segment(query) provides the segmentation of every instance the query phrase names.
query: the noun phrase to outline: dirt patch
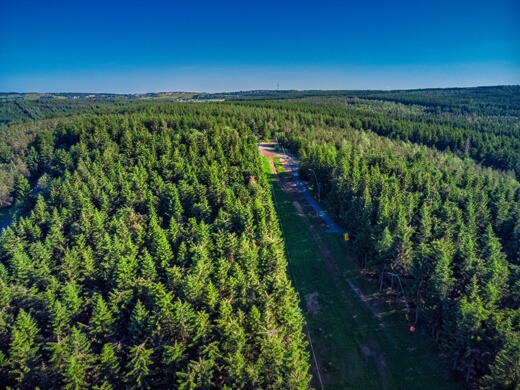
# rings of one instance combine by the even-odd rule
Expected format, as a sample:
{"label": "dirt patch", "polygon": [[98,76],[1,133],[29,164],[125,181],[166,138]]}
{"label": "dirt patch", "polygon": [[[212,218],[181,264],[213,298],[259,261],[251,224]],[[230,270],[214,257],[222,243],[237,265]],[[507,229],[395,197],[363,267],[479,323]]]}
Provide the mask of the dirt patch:
{"label": "dirt patch", "polygon": [[318,300],[318,292],[313,292],[313,293],[305,295],[305,298],[307,306],[307,312],[313,314],[319,314],[320,310],[320,306]]}
{"label": "dirt patch", "polygon": [[302,208],[299,202],[295,201],[294,200],[293,205],[296,209],[298,213],[300,216],[304,216],[304,213]]}

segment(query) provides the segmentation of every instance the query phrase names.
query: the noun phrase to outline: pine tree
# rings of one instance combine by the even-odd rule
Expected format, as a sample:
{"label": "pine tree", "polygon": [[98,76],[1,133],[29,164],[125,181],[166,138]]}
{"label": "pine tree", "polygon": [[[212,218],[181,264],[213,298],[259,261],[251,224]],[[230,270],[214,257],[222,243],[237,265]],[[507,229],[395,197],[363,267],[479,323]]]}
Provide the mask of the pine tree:
{"label": "pine tree", "polygon": [[394,240],[392,235],[388,226],[385,226],[375,241],[375,249],[378,254],[378,260],[377,262],[379,266],[378,270],[382,270],[390,267],[390,262],[391,250],[393,246]]}
{"label": "pine tree", "polygon": [[43,228],[47,222],[49,218],[49,214],[47,210],[47,206],[43,197],[39,194],[36,199],[35,204],[31,212],[31,217],[37,225]]}
{"label": "pine tree", "polygon": [[170,221],[168,232],[168,237],[172,246],[176,246],[177,244],[178,238],[180,237],[181,233],[181,229],[179,224],[176,219],[172,217]]}
{"label": "pine tree", "polygon": [[61,259],[65,251],[65,247],[66,241],[63,231],[63,221],[61,216],[56,208],[54,208],[49,222],[49,231],[46,237],[45,241],[45,245],[51,250],[52,250],[56,258]]}
{"label": "pine tree", "polygon": [[133,310],[130,318],[130,322],[128,328],[128,335],[133,345],[137,345],[143,343],[146,337],[149,333],[150,327],[150,315],[148,310],[144,306],[140,300],[138,300]]}
{"label": "pine tree", "polygon": [[164,349],[162,362],[164,367],[163,371],[167,377],[167,383],[171,383],[175,382],[176,378],[176,372],[180,370],[186,363],[188,356],[188,352],[185,344],[175,341],[174,341],[173,345],[166,345]]}
{"label": "pine tree", "polygon": [[497,355],[492,365],[490,366],[491,374],[486,376],[483,381],[485,389],[516,389],[520,388],[520,332],[516,332],[509,335],[507,340],[504,346]]}
{"label": "pine tree", "polygon": [[130,388],[149,389],[150,387],[149,381],[150,369],[152,365],[152,361],[151,356],[154,352],[152,348],[146,349],[144,342],[143,344],[135,346],[130,349],[130,360],[127,366],[128,373],[126,374],[125,381]]}
{"label": "pine tree", "polygon": [[99,359],[99,364],[97,367],[97,377],[99,382],[103,384],[105,383],[114,386],[119,387],[121,379],[120,364],[118,357],[114,348],[111,344],[104,344]]}
{"label": "pine tree", "polygon": [[432,219],[431,212],[430,208],[426,202],[422,206],[420,212],[420,221],[418,233],[419,242],[423,244],[428,243],[432,237]]}
{"label": "pine tree", "polygon": [[27,285],[29,284],[31,265],[31,261],[29,257],[21,245],[18,245],[15,249],[9,264],[10,271],[13,282],[23,285]]}
{"label": "pine tree", "polygon": [[413,250],[411,238],[412,232],[412,228],[411,228],[403,206],[401,205],[398,212],[397,217],[395,233],[394,246],[395,259],[392,266],[397,270],[406,274],[410,272],[411,268],[411,263],[413,255]]}
{"label": "pine tree", "polygon": [[145,281],[149,282],[153,282],[157,281],[157,272],[155,264],[152,257],[146,249],[143,249],[143,253],[139,258],[139,270],[138,275]]}
{"label": "pine tree", "polygon": [[458,306],[457,327],[457,332],[454,338],[456,344],[451,348],[454,353],[454,366],[465,372],[467,382],[473,374],[480,350],[480,344],[483,338],[484,332],[484,322],[488,319],[490,312],[485,309],[483,301],[480,296],[477,278],[475,275],[467,286],[467,290],[461,300]]}
{"label": "pine tree", "polygon": [[505,255],[502,251],[502,247],[498,238],[496,237],[490,224],[488,224],[483,239],[483,248],[482,255],[484,262],[484,277],[485,289],[484,291],[489,304],[494,305],[503,297],[507,295],[506,292],[508,278],[509,274]]}
{"label": "pine tree", "polygon": [[82,363],[76,356],[73,355],[68,358],[68,360],[64,374],[65,389],[70,389],[79,390],[87,387],[88,384],[87,379],[87,369]]}
{"label": "pine tree", "polygon": [[64,305],[67,309],[68,314],[72,319],[76,316],[82,311],[83,307],[83,301],[80,296],[80,287],[75,283],[66,283],[62,288],[62,301]]}
{"label": "pine tree", "polygon": [[30,314],[21,309],[18,315],[11,334],[11,340],[8,354],[9,358],[8,360],[9,372],[12,377],[20,387],[32,387],[36,386],[37,370],[39,362],[41,358],[40,351],[40,345],[37,338],[39,331],[36,321],[32,318]]}
{"label": "pine tree", "polygon": [[29,198],[31,190],[29,182],[23,175],[20,174],[16,177],[14,189],[14,193],[13,197],[15,206],[23,210],[29,205]]}
{"label": "pine tree", "polygon": [[113,334],[113,327],[115,322],[112,314],[107,304],[103,299],[101,295],[97,294],[92,298],[93,304],[92,316],[91,316],[89,324],[90,328],[90,333],[93,338],[97,343],[101,343],[104,341],[109,340]]}
{"label": "pine tree", "polygon": [[75,389],[84,388],[92,379],[93,374],[92,370],[95,359],[91,352],[90,343],[86,335],[73,325],[70,331],[69,335],[64,339],[62,343],[54,344],[51,360],[53,370],[58,376],[62,377],[63,383],[63,387],[69,389]]}
{"label": "pine tree", "polygon": [[374,247],[371,241],[372,224],[371,221],[372,217],[373,209],[372,199],[368,187],[365,187],[361,204],[361,212],[359,220],[357,223],[358,229],[355,229],[358,233],[356,237],[356,248],[359,253],[365,255]]}
{"label": "pine tree", "polygon": [[477,251],[477,245],[474,233],[468,230],[469,228],[462,224],[459,230],[458,237],[458,246],[457,250],[458,254],[458,264],[462,276],[464,280],[464,285],[468,283],[474,275],[482,275],[483,271],[482,269],[483,265],[481,260],[478,256]]}
{"label": "pine tree", "polygon": [[437,262],[435,265],[434,271],[431,278],[434,289],[438,295],[438,298],[441,302],[447,299],[455,282],[455,280],[451,266],[455,250],[451,242],[446,239],[432,241],[433,253],[433,257]]}
{"label": "pine tree", "polygon": [[32,175],[33,174],[38,173],[40,161],[40,158],[37,151],[34,147],[35,146],[31,146],[29,149],[26,163],[28,168]]}
{"label": "pine tree", "polygon": [[152,213],[148,228],[148,232],[149,250],[156,263],[157,266],[164,270],[165,269],[170,266],[170,264],[173,260],[173,254],[165,232],[159,225],[155,213]]}
{"label": "pine tree", "polygon": [[59,300],[55,300],[52,305],[51,318],[51,324],[54,336],[57,342],[60,343],[63,337],[65,337],[70,321],[70,316],[66,307]]}
{"label": "pine tree", "polygon": [[215,364],[213,360],[201,357],[199,359],[190,361],[186,372],[178,372],[177,375],[179,378],[178,382],[179,384],[179,389],[194,389],[192,388],[210,389],[215,387],[215,383],[213,381],[213,376],[215,368]]}

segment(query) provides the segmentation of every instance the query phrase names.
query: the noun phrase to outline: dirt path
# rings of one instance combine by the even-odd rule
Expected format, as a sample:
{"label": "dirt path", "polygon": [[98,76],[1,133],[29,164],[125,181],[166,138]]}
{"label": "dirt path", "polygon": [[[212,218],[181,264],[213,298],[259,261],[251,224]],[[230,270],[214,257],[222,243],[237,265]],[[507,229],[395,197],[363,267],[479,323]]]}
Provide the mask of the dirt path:
{"label": "dirt path", "polygon": [[[336,224],[332,218],[328,215],[314,199],[306,184],[299,178],[299,162],[288,153],[278,151],[275,149],[276,143],[259,143],[259,149],[260,153],[269,158],[271,162],[275,156],[279,158],[284,172],[290,173],[290,178],[284,181],[284,189],[291,191],[293,193],[298,193],[305,201],[312,210],[311,212],[321,219],[325,226],[325,231],[332,233],[342,233],[345,231],[340,226]],[[275,168],[272,173],[279,177]],[[272,163],[272,170],[274,166],[274,163]]]}
{"label": "dirt path", "polygon": [[[384,327],[381,318],[381,314],[369,303],[369,299],[348,279],[344,277],[330,250],[322,238],[321,233],[307,218],[322,222],[320,230],[327,233],[342,232],[341,228],[332,221],[321,208],[310,203],[304,195],[304,190],[311,194],[299,178],[298,165],[295,159],[275,150],[275,143],[260,143],[259,148],[260,153],[269,159],[271,171],[282,189],[294,198],[293,204],[299,215],[305,220],[306,225],[322,256],[326,267],[341,298],[346,310],[352,310],[351,298],[347,295],[342,282],[346,280],[350,288],[377,319],[380,327]],[[368,345],[363,345],[361,349],[364,356],[374,362],[381,380],[382,389],[387,388],[388,376],[386,362],[377,343],[371,339]],[[279,158],[284,171],[293,174],[280,176],[273,161],[275,157]]]}
{"label": "dirt path", "polygon": [[[259,149],[260,153],[269,159],[271,170],[278,183],[286,192],[291,194],[298,199],[293,202],[298,214],[302,216],[306,215],[312,218],[321,218],[326,214],[320,207],[318,212],[302,198],[302,192],[298,185],[294,182],[294,178],[299,176],[298,171],[298,164],[294,158],[283,153],[275,150],[276,143],[259,143]],[[312,224],[308,223],[308,227],[326,263],[327,267],[333,278],[337,280],[343,277],[343,276],[330,251],[324,243],[320,234]],[[345,278],[350,287],[379,321],[380,326],[384,327],[381,313],[370,303],[371,299],[365,295],[358,287],[354,285],[350,279]],[[273,160],[276,156],[279,158],[285,172],[292,172],[293,174],[282,179],[277,170]],[[327,232],[331,232],[329,224],[325,220],[322,226]],[[339,226],[334,223],[334,231],[343,231]]]}

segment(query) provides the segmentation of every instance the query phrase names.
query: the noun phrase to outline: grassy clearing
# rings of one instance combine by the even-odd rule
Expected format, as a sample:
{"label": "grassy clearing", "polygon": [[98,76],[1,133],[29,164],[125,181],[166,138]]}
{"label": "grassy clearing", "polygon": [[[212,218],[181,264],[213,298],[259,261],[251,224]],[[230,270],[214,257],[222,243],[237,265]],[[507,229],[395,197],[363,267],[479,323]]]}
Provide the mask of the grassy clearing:
{"label": "grassy clearing", "polygon": [[[289,263],[289,271],[295,287],[300,295],[302,309],[305,314],[325,389],[361,388],[366,389],[423,389],[451,389],[462,388],[445,376],[447,369],[441,364],[436,352],[419,332],[410,333],[399,312],[386,310],[384,320],[385,327],[381,327],[379,321],[349,286],[347,277],[366,294],[374,292],[373,287],[362,275],[359,269],[353,263],[348,244],[339,235],[323,233],[322,237],[341,270],[339,277],[334,278],[327,268],[324,257],[308,227],[315,222],[309,217],[299,217],[293,205],[294,199],[277,185],[271,173],[268,160],[264,158],[264,168],[271,181],[276,208],[281,224]],[[307,300],[311,295],[315,297],[312,310],[317,314],[309,313]],[[320,388],[315,371],[312,386]]]}
{"label": "grassy clearing", "polygon": [[[375,308],[382,316],[384,324],[384,331],[376,332],[378,345],[384,352],[388,369],[399,388],[415,389],[419,388],[438,389],[460,389],[464,387],[449,376],[449,368],[440,356],[439,351],[433,340],[420,329],[410,333],[409,326],[411,325],[404,320],[404,309],[395,305],[391,306],[384,304]],[[335,255],[336,259],[345,279],[348,279],[362,291],[364,295],[369,296],[378,293],[378,287],[364,277],[359,266],[354,262],[354,258],[349,252],[348,245],[337,235],[324,233],[323,238],[327,245]]]}
{"label": "grassy clearing", "polygon": [[273,161],[276,169],[277,173],[283,173],[284,171],[284,169],[282,165],[280,157],[274,157]]}

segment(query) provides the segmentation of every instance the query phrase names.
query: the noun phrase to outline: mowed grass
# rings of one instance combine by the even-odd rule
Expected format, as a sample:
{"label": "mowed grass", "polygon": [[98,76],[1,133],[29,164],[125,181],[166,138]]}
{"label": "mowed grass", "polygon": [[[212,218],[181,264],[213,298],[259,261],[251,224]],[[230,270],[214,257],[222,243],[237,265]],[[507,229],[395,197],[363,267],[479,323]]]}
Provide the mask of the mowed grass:
{"label": "mowed grass", "polygon": [[[451,389],[463,388],[449,379],[447,368],[441,362],[436,351],[420,332],[410,333],[400,311],[387,310],[383,319],[384,326],[349,286],[347,278],[366,294],[374,292],[373,287],[362,275],[359,269],[353,263],[348,243],[344,242],[340,235],[321,232],[322,238],[340,269],[340,273],[334,277],[327,267],[326,262],[308,227],[315,222],[310,218],[299,216],[293,204],[294,199],[280,188],[271,174],[268,160],[264,158],[264,168],[271,180],[274,201],[281,225],[289,263],[289,273],[294,285],[300,296],[300,304],[306,318],[324,388],[331,389]],[[317,314],[308,313],[306,297],[317,292]],[[313,379],[311,385],[317,389],[320,385],[312,355]]]}
{"label": "mowed grass", "polygon": [[[410,332],[411,323],[406,321],[404,308],[395,304],[391,305],[379,302],[374,309],[381,314],[384,329],[376,333],[378,343],[385,355],[388,370],[392,377],[392,381],[398,388],[417,389],[461,389],[465,388],[461,383],[456,381],[451,375],[450,368],[445,359],[441,354],[434,340],[424,330],[418,326],[415,332]],[[365,296],[370,296],[378,293],[378,286],[364,276],[349,250],[348,246],[339,235],[325,233],[322,238],[333,253],[345,279],[349,280],[360,289]]]}
{"label": "mowed grass", "polygon": [[280,157],[274,157],[273,160],[276,170],[279,173],[283,173],[284,171],[284,169],[282,165]]}

